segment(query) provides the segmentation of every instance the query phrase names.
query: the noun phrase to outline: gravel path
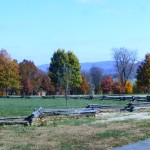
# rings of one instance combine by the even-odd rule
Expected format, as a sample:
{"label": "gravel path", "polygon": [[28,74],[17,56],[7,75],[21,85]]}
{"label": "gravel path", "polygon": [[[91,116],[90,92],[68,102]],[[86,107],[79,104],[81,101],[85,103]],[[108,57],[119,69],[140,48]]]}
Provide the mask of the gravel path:
{"label": "gravel path", "polygon": [[[128,113],[100,113],[96,116],[101,116],[100,119],[100,120],[95,121],[95,123],[99,123],[102,122],[100,123],[115,121],[121,121],[131,119],[140,119],[138,120],[145,119],[150,119],[150,112],[129,112],[131,113],[126,112]],[[145,139],[147,140],[137,142],[135,143],[130,144],[120,147],[114,148],[111,150],[150,150],[150,139]]]}
{"label": "gravel path", "polygon": [[[115,114],[116,113],[109,114],[111,113],[101,113],[100,116],[101,116],[105,119],[98,120],[94,123],[101,122],[106,122],[117,121],[121,121],[131,119],[150,119],[150,113],[146,112],[139,112],[137,113],[123,113],[122,116],[120,116],[116,117]],[[117,116],[117,113],[116,114]]]}

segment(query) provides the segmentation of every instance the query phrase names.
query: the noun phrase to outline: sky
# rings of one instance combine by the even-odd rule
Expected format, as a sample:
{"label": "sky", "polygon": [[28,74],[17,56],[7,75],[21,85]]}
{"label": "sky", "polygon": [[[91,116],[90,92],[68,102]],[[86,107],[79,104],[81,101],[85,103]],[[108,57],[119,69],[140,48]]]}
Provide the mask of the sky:
{"label": "sky", "polygon": [[95,62],[112,60],[112,48],[117,48],[124,47],[130,50],[137,50],[138,61],[144,59],[146,53],[150,53],[150,0],[0,0],[0,49],[6,49],[13,59],[17,59],[19,63],[25,59],[33,61],[36,65],[49,64],[54,52],[58,49],[65,49],[65,51],[72,51],[78,58],[80,63],[87,62]]}

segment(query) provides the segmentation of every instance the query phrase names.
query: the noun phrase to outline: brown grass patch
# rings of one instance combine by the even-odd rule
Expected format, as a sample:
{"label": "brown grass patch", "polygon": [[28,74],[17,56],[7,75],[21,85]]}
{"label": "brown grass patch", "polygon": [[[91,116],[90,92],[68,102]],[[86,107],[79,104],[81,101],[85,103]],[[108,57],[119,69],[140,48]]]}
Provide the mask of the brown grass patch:
{"label": "brown grass patch", "polygon": [[[48,121],[46,126],[38,126],[40,127],[32,126],[25,127],[23,126],[14,126],[16,127],[11,126],[1,127],[0,130],[0,149],[11,150],[9,149],[27,150],[25,149],[48,150],[102,150],[106,150],[119,146],[123,145],[150,137],[150,120],[140,120],[142,121],[132,120],[133,119],[123,121],[103,122],[104,123],[99,122],[95,123],[96,117],[95,120],[92,118],[82,118],[85,119],[83,123],[76,125],[72,124],[73,121],[82,121],[80,120],[75,120],[69,119],[62,124],[61,119],[57,120],[57,124],[56,126],[51,122]],[[59,120],[61,123],[59,126]],[[100,119],[99,117],[96,119]],[[71,121],[71,125],[70,124]]]}

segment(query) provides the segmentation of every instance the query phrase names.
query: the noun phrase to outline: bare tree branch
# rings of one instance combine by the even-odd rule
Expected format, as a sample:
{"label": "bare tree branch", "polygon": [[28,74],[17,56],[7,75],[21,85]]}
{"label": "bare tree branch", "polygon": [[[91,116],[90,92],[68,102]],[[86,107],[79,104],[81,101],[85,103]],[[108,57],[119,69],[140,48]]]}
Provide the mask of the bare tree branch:
{"label": "bare tree branch", "polygon": [[117,70],[118,74],[118,78],[120,82],[123,89],[125,89],[125,87],[126,83],[134,68],[134,65],[136,61],[137,57],[137,53],[136,51],[132,51],[125,48],[116,48],[112,50],[113,52],[113,57],[115,61],[115,66]]}

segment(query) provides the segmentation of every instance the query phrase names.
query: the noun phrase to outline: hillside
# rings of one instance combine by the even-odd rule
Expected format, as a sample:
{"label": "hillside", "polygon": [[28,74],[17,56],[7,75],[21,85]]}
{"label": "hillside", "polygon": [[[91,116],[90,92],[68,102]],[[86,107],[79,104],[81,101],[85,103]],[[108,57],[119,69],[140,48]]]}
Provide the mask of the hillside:
{"label": "hillside", "polygon": [[39,67],[37,68],[45,72],[46,74],[48,72],[49,64],[44,64],[36,67]]}
{"label": "hillside", "polygon": [[[102,61],[100,62],[92,62],[80,63],[81,67],[81,70],[84,71],[89,71],[91,67],[96,66],[97,67],[101,67],[104,71],[106,74],[111,74],[115,73],[114,62],[115,61]],[[40,68],[39,69],[45,72],[48,72],[49,64],[44,64],[36,67]]]}
{"label": "hillside", "polygon": [[[113,61],[101,61],[99,62],[92,62],[80,63],[81,67],[81,71],[90,71],[90,68],[94,66],[102,68],[105,74],[116,74],[116,70],[114,66],[115,62]],[[137,68],[141,63],[142,62],[137,62],[134,67],[134,69],[132,73],[131,74],[130,78],[132,79],[136,77],[136,72]],[[38,67],[38,68],[46,73],[48,72],[49,64],[44,64],[36,67]]]}
{"label": "hillside", "polygon": [[114,74],[115,72],[114,61],[103,61],[99,62],[93,62],[81,63],[81,70],[84,71],[89,71],[91,67],[95,66],[98,67],[102,68],[104,71],[104,73],[109,74]]}

